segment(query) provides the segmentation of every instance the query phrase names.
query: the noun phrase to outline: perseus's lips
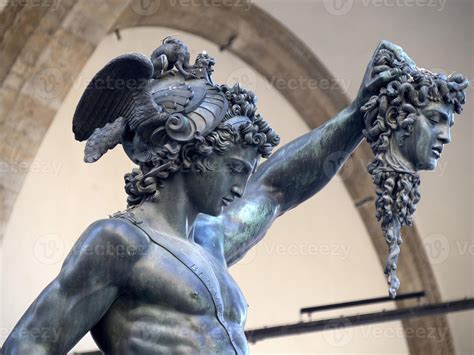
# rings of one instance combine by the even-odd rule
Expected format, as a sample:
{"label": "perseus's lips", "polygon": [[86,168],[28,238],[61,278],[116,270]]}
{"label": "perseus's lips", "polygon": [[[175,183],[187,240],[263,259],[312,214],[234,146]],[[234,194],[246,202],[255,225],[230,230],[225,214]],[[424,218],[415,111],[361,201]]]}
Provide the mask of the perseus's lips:
{"label": "perseus's lips", "polygon": [[233,198],[225,197],[222,200],[224,205],[227,206],[233,201]]}

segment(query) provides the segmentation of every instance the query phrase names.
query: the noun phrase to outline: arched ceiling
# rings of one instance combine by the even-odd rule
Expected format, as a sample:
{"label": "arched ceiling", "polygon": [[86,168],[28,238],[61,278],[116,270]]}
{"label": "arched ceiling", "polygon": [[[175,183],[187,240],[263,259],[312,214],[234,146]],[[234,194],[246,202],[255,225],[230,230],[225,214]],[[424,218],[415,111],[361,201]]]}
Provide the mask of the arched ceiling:
{"label": "arched ceiling", "polygon": [[[244,1],[214,1],[211,7],[208,2],[194,0],[191,6],[178,6],[175,1],[149,1],[146,8],[143,1],[112,0],[102,1],[80,0],[51,0],[49,6],[42,2],[42,6],[11,1],[0,15],[0,50],[2,54],[2,63],[0,67],[0,157],[2,164],[0,179],[0,193],[2,204],[0,211],[0,239],[2,235],[17,195],[43,137],[57,110],[80,70],[103,37],[114,30],[138,26],[163,26],[189,32],[203,37],[223,47],[234,37],[228,49],[258,71],[271,82],[301,78],[313,78],[319,82],[324,79],[332,83],[336,82],[314,54],[296,37],[282,25],[256,6]],[[361,144],[341,171],[345,184],[364,223],[383,266],[386,249],[385,242],[375,217],[372,182],[364,167],[371,158],[371,152],[367,144]],[[346,106],[350,101],[338,85],[319,86],[310,90],[307,86],[290,87],[285,85],[277,88],[288,100],[312,129],[319,126]],[[402,231],[405,236],[404,257],[400,260],[399,274],[403,282],[400,291],[426,290],[428,301],[437,302],[441,299],[434,275],[415,227]],[[449,331],[442,341],[429,338],[406,337],[411,353],[447,354],[455,352]],[[445,316],[436,316],[403,320],[404,329],[432,328],[449,329]]]}

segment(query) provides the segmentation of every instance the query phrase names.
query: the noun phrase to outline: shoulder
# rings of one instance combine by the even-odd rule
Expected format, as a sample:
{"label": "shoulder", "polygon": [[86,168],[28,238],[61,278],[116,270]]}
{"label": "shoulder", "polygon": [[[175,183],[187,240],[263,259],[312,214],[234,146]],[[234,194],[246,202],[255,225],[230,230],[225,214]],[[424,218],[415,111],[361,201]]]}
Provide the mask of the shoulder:
{"label": "shoulder", "polygon": [[121,250],[125,252],[126,256],[133,258],[135,255],[134,251],[142,251],[147,248],[149,244],[149,240],[143,231],[124,219],[118,218],[111,218],[107,219],[102,219],[94,222],[84,231],[76,244],[79,249],[95,247],[98,253],[101,249],[105,248],[109,251],[116,251],[118,255]]}
{"label": "shoulder", "polygon": [[89,226],[82,234],[70,251],[63,264],[61,272],[61,276],[74,280],[87,274],[94,279],[96,277],[100,278],[105,276],[110,279],[116,279],[126,275],[132,266],[142,257],[146,254],[150,244],[148,237],[137,227],[123,219],[115,218],[97,220]]}
{"label": "shoulder", "polygon": [[129,246],[136,245],[149,245],[149,238],[142,230],[123,218],[109,218],[95,221],[85,230],[83,234],[87,239],[99,244],[104,243],[112,243],[116,245],[125,245]]}
{"label": "shoulder", "polygon": [[224,230],[222,216],[218,216],[216,217],[204,214],[199,214],[194,223],[193,226],[194,239],[199,242],[206,240],[214,240],[217,238],[222,238]]}

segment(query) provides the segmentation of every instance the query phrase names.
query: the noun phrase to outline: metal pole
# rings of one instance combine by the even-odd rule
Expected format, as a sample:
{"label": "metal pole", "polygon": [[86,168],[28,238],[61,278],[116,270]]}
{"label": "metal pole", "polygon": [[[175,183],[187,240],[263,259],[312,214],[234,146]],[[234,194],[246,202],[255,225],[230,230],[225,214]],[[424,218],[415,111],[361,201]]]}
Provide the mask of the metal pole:
{"label": "metal pole", "polygon": [[394,300],[388,296],[353,301],[334,304],[302,308],[300,311],[300,314],[311,313],[320,311],[327,310],[357,306],[377,303],[402,300],[414,298],[420,298],[425,296],[425,291],[419,291],[417,292],[398,294]]}
{"label": "metal pole", "polygon": [[251,330],[246,331],[247,341],[254,343],[264,339],[282,336],[294,335],[312,332],[336,329],[390,321],[405,319],[413,317],[429,316],[433,315],[474,309],[474,298],[466,299],[426,305],[386,311],[351,316],[334,318],[322,320],[269,327]]}

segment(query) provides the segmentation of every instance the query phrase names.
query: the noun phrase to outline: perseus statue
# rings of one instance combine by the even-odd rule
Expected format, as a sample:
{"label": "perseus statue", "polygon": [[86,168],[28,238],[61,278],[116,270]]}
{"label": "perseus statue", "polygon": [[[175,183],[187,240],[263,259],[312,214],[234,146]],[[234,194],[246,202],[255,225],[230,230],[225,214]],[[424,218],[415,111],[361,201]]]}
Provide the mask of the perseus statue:
{"label": "perseus statue", "polygon": [[[278,135],[256,110],[256,95],[237,84],[233,86],[217,85],[212,80],[214,61],[206,52],[200,53],[192,65],[187,47],[177,39],[167,38],[150,58],[137,54],[129,54],[114,59],[96,74],[80,100],[73,119],[73,130],[78,141],[86,141],[85,162],[94,162],[119,143],[137,168],[125,175],[128,209],[91,224],[82,234],[66,258],[59,274],[44,290],[27,310],[5,342],[3,350],[7,354],[65,354],[89,331],[99,347],[106,354],[160,354],[164,353],[247,354],[248,346],[244,331],[247,309],[245,298],[227,270],[262,239],[275,219],[321,190],[337,172],[344,160],[328,169],[325,162],[332,153],[341,151],[346,159],[364,138],[368,123],[366,104],[389,83],[404,74],[402,68],[374,65],[374,56],[369,63],[362,84],[354,101],[325,124],[288,143],[272,154],[272,150],[279,142]],[[410,58],[396,45],[383,40],[376,51],[387,50],[400,62],[409,62]],[[58,335],[55,339],[43,337],[33,329],[53,326]],[[444,105],[447,115],[458,108],[454,102]],[[260,158],[268,158],[259,165]]]}

